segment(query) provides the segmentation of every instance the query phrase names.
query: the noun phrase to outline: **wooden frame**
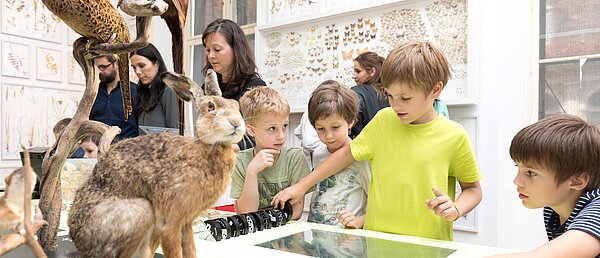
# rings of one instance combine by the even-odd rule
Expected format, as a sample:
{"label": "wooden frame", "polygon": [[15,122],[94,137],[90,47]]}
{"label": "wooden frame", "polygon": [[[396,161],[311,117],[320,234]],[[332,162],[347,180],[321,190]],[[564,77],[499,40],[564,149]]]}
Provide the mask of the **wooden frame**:
{"label": "wooden frame", "polygon": [[29,53],[29,46],[17,43],[10,42],[6,41],[2,41],[2,75],[6,76],[26,78],[30,78]]}

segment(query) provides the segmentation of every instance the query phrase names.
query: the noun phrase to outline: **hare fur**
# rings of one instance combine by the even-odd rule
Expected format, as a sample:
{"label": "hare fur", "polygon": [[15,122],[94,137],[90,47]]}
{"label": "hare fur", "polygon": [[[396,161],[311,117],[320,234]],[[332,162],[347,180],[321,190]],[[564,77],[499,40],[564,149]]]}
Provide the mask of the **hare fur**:
{"label": "hare fur", "polygon": [[212,206],[225,189],[230,179],[235,161],[235,154],[231,146],[244,136],[245,127],[237,101],[221,98],[214,71],[209,71],[206,85],[207,91],[216,96],[202,96],[202,91],[197,85],[187,78],[170,73],[160,76],[184,100],[194,99],[199,119],[194,123],[195,137],[186,137],[168,133],[147,135],[121,141],[112,146],[109,151],[101,155],[90,177],[77,191],[68,217],[69,235],[77,248],[80,256],[87,257],[152,257],[160,243],[166,257],[196,256],[191,226],[194,219],[203,211]]}
{"label": "hare fur", "polygon": [[[17,231],[22,233],[23,229],[24,213],[25,181],[24,177],[25,169],[20,167],[19,169],[15,170],[5,178],[5,191],[4,195],[0,196],[0,230],[8,230]],[[33,189],[36,181],[34,173],[33,175],[31,189]]]}

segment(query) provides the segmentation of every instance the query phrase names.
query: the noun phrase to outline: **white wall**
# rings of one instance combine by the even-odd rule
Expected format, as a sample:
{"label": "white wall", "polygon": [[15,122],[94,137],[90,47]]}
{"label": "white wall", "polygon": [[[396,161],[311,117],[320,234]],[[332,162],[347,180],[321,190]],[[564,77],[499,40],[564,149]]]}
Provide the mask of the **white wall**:
{"label": "white wall", "polygon": [[[476,83],[478,90],[478,106],[450,106],[451,115],[475,115],[479,118],[478,143],[478,160],[484,177],[481,183],[484,191],[484,198],[478,209],[479,229],[477,233],[455,231],[455,241],[496,246],[524,250],[530,250],[546,241],[541,212],[540,210],[527,210],[520,204],[515,187],[512,182],[516,169],[508,154],[511,139],[518,130],[536,120],[537,88],[533,63],[536,57],[534,41],[534,25],[537,21],[534,0],[487,0],[470,0],[469,6],[478,10],[469,18],[470,26],[478,26],[476,32],[469,36],[471,40],[469,59],[475,66],[468,68],[477,72],[469,83]],[[153,43],[159,48],[169,67],[171,68],[170,35],[162,19],[154,18]],[[293,133],[288,138],[293,142]]]}
{"label": "white wall", "polygon": [[[459,233],[455,235],[457,241],[494,245],[501,247],[530,250],[546,241],[541,210],[528,210],[522,206],[517,196],[516,187],[512,182],[516,169],[508,153],[510,142],[518,130],[536,120],[537,88],[533,63],[535,57],[534,25],[537,21],[534,1],[507,0],[503,1],[485,1],[485,5],[481,5],[479,21],[481,28],[478,38],[480,44],[478,52],[479,58],[479,103],[478,108],[480,149],[478,161],[484,176],[482,183],[485,198],[479,207],[480,234],[469,234]],[[452,107],[451,111],[465,111]]]}
{"label": "white wall", "polygon": [[173,65],[171,47],[171,35],[169,30],[165,22],[162,18],[158,17],[154,17],[152,21],[152,29],[151,40],[152,44],[156,46],[156,47],[160,52],[165,62],[168,71],[173,71]]}

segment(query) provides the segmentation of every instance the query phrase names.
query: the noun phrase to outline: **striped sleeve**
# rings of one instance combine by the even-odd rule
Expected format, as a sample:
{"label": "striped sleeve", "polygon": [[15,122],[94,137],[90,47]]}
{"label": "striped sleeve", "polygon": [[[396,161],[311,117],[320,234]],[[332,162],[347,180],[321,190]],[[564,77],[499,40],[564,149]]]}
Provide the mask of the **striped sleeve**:
{"label": "striped sleeve", "polygon": [[577,203],[575,209],[582,209],[569,226],[567,230],[579,230],[587,233],[599,239],[600,239],[600,197],[596,196],[597,197],[592,200],[584,207],[579,207],[582,205],[581,201]]}

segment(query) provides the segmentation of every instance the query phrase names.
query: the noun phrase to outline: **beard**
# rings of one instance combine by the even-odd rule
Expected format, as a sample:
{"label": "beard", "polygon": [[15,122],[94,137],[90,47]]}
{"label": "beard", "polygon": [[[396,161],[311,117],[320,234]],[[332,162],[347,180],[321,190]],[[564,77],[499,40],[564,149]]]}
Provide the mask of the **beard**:
{"label": "beard", "polygon": [[99,76],[100,82],[102,84],[107,84],[113,82],[116,78],[116,70],[112,69],[114,70],[110,73],[106,75],[103,75],[102,72]]}

